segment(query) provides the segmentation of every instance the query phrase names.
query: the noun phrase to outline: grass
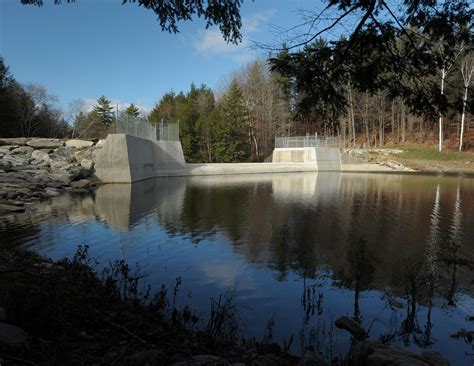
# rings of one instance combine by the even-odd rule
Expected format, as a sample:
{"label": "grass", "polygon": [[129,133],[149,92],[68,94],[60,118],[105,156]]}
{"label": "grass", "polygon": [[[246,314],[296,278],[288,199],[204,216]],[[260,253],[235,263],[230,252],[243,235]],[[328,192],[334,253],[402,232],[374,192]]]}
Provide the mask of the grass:
{"label": "grass", "polygon": [[437,152],[437,147],[433,146],[426,147],[400,146],[396,146],[397,149],[403,150],[402,153],[395,155],[401,159],[410,160],[418,160],[441,161],[449,161],[474,162],[474,154],[470,152],[461,152],[450,150],[445,150],[441,152]]}
{"label": "grass", "polygon": [[448,151],[438,152],[436,148],[428,147],[422,148],[411,148],[403,149],[403,153],[400,154],[400,157],[406,159],[428,160],[435,161],[467,161],[474,162],[474,154],[470,153],[454,151]]}

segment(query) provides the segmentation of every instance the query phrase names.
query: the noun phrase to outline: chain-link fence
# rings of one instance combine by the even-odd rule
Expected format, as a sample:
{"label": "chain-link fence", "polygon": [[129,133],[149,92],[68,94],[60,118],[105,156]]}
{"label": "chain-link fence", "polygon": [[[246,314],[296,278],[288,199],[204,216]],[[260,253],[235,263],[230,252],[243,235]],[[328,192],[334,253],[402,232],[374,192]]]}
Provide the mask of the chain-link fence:
{"label": "chain-link fence", "polygon": [[316,147],[339,147],[340,141],[339,137],[327,137],[315,135],[308,135],[302,136],[280,137],[275,137],[275,148],[293,148]]}
{"label": "chain-link fence", "polygon": [[125,113],[119,113],[117,117],[117,125],[116,132],[120,134],[126,134],[155,141],[179,141],[179,123],[169,123],[165,122],[153,123],[149,122],[146,118],[130,116]]}

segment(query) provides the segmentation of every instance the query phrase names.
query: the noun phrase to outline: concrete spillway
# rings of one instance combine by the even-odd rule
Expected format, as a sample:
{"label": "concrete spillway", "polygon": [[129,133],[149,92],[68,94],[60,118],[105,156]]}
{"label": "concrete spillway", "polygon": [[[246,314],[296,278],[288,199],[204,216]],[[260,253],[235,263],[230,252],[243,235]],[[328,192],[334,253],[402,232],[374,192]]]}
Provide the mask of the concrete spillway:
{"label": "concrete spillway", "polygon": [[338,148],[317,148],[313,147],[281,149],[275,149],[273,163],[233,163],[199,164],[186,164],[180,141],[155,141],[124,134],[112,134],[107,136],[102,148],[96,152],[96,175],[103,183],[130,183],[156,177],[173,176],[198,176],[215,175],[281,173],[328,171],[385,171],[391,170],[377,165],[365,164],[341,164],[341,154]]}

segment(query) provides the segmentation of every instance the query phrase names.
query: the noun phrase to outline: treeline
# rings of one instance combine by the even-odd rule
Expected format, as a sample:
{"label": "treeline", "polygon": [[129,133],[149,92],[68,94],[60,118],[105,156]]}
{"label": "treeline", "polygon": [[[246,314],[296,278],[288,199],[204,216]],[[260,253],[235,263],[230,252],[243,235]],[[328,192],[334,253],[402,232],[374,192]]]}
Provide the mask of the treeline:
{"label": "treeline", "polygon": [[149,116],[149,120],[156,123],[162,120],[167,121],[179,122],[181,140],[186,160],[190,162],[224,162],[257,161],[266,157],[272,152],[274,137],[278,134],[285,134],[292,122],[292,115],[289,94],[285,93],[283,81],[279,78],[277,73],[270,73],[265,60],[256,60],[231,75],[230,80],[218,96],[213,91],[204,85],[197,87],[193,84],[187,93],[181,92],[177,94],[173,92],[166,93],[152,110]]}
{"label": "treeline", "polygon": [[0,137],[16,137],[20,136],[29,137],[33,136],[46,137],[63,137],[69,135],[70,131],[70,127],[64,117],[63,111],[59,107],[57,103],[58,99],[53,95],[49,94],[45,88],[36,84],[27,84],[23,85],[16,81],[5,64],[3,58],[0,57]]}

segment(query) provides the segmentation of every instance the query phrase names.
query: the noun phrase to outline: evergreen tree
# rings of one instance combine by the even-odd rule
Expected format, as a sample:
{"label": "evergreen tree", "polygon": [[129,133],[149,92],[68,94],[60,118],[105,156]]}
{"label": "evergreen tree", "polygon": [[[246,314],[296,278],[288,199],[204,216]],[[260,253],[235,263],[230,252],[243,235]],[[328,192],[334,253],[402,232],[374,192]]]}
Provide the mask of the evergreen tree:
{"label": "evergreen tree", "polygon": [[137,107],[132,103],[126,108],[125,113],[126,115],[130,117],[138,117],[140,113],[139,108]]}
{"label": "evergreen tree", "polygon": [[227,92],[214,115],[214,119],[218,119],[215,123],[215,132],[216,136],[215,149],[215,157],[218,162],[239,162],[248,160],[250,156],[249,125],[250,114],[245,104],[243,94],[236,80],[233,80]]}
{"label": "evergreen tree", "polygon": [[94,111],[97,115],[99,119],[104,125],[108,126],[112,124],[114,120],[113,109],[112,104],[111,106],[111,101],[106,98],[105,96],[101,96],[97,101],[97,105],[93,108]]}

